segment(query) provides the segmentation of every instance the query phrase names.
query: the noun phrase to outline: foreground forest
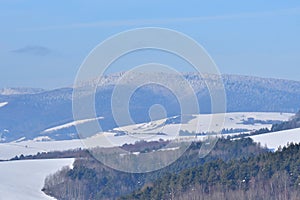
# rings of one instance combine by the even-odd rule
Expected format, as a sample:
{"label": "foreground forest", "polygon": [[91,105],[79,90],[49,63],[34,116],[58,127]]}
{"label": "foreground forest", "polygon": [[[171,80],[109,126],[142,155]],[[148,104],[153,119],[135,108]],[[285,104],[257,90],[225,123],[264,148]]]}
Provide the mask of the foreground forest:
{"label": "foreground forest", "polygon": [[[248,137],[233,140],[222,138],[217,143],[212,152],[204,158],[199,158],[199,150],[203,143],[194,141],[187,151],[175,162],[169,166],[160,170],[149,173],[132,174],[118,171],[110,168],[102,164],[87,153],[80,150],[75,154],[78,156],[72,169],[66,168],[46,178],[43,190],[46,194],[62,200],[76,199],[80,200],[93,199],[176,199],[180,200],[191,199],[196,200],[245,199],[254,199],[259,200],[272,199],[276,200],[297,199],[300,197],[300,144],[295,144],[291,143],[275,152],[273,152],[255,143]],[[167,145],[169,141],[164,141],[148,142],[142,141],[132,145],[123,145],[124,149],[131,152],[147,152],[159,149],[163,146]],[[281,124],[274,125],[272,129],[278,130],[299,127],[300,115],[298,112],[289,122],[285,122]],[[162,158],[168,151],[161,151]]]}
{"label": "foreground forest", "polygon": [[261,154],[257,156],[235,160],[231,160],[227,163],[221,159],[208,162],[203,165],[193,168],[186,169],[177,174],[168,174],[149,185],[121,199],[155,199],[202,200],[239,199],[252,199],[259,200],[272,199],[276,200],[299,199],[300,195],[300,145],[290,144],[287,148],[285,147],[281,150],[275,153],[270,152]]}
{"label": "foreground forest", "polygon": [[217,144],[215,150],[210,153],[210,155],[203,159],[198,158],[198,150],[202,143],[193,143],[189,150],[177,161],[165,169],[145,174],[131,174],[117,171],[109,168],[103,165],[91,157],[82,157],[76,160],[73,169],[66,168],[55,174],[48,177],[45,183],[44,192],[59,199],[294,199],[300,195],[299,189],[300,185],[300,145],[296,144],[291,144],[276,152],[270,152],[256,144],[250,139],[233,140],[221,139]]}

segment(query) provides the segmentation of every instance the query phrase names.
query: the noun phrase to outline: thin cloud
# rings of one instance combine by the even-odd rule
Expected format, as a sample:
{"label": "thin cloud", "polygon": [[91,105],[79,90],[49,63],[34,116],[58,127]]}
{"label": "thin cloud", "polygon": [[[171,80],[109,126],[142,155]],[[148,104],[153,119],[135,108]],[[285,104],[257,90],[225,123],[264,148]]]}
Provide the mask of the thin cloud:
{"label": "thin cloud", "polygon": [[37,56],[46,56],[52,54],[53,52],[52,50],[46,47],[42,46],[32,45],[28,45],[30,46],[26,46],[18,49],[12,50],[13,53],[20,54],[27,54]]}
{"label": "thin cloud", "polygon": [[248,13],[243,13],[223,15],[210,16],[194,17],[179,18],[151,19],[126,20],[122,20],[114,21],[110,20],[106,21],[91,22],[83,23],[77,23],[64,25],[54,26],[50,26],[34,28],[23,29],[23,31],[45,31],[52,30],[75,29],[87,28],[102,27],[108,27],[131,26],[144,26],[161,25],[168,24],[185,23],[189,23],[205,21],[222,20],[228,20],[248,18],[270,17],[278,15],[299,15],[300,8],[299,7],[295,8],[283,9],[279,10]]}

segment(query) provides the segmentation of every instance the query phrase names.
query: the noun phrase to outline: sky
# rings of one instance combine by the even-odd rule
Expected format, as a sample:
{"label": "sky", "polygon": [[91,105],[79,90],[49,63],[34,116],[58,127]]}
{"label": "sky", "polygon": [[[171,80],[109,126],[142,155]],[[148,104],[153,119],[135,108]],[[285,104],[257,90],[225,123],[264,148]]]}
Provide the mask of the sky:
{"label": "sky", "polygon": [[[66,86],[71,86],[82,63],[91,50],[101,42],[111,36],[130,29],[146,27],[159,27],[171,29],[184,33],[194,39],[205,48],[223,74],[237,74],[255,76],[287,79],[300,81],[300,0],[267,0],[239,1],[235,0],[187,1],[160,0],[144,1],[136,0],[86,1],[80,0],[66,1],[51,0],[46,1],[30,0],[0,0],[0,88],[9,87],[35,87],[51,89]],[[111,72],[123,71],[128,69],[134,64],[158,59],[163,56],[156,52],[145,52],[120,61],[118,66],[112,66]],[[183,63],[170,56],[165,56],[164,59],[170,59],[176,70],[183,71],[189,71]]]}

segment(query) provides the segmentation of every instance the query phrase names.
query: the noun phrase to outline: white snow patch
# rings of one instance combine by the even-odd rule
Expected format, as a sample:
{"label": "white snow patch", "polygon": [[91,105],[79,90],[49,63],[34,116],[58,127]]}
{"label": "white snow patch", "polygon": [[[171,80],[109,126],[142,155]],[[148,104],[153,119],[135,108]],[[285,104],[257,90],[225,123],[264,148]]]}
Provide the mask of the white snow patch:
{"label": "white snow patch", "polygon": [[300,128],[296,129],[294,129],[276,132],[269,133],[253,136],[250,137],[256,142],[259,142],[262,146],[266,145],[268,148],[277,150],[280,145],[282,147],[287,145],[287,143],[292,143],[290,142],[296,143],[300,143]]}
{"label": "white snow patch", "polygon": [[171,148],[164,148],[157,150],[160,151],[175,151],[180,149],[180,147],[173,147]]}
{"label": "white snow patch", "polygon": [[98,118],[87,119],[75,121],[64,124],[50,128],[43,131],[42,134],[45,133],[47,133],[59,130],[66,128],[70,128],[69,127],[81,124],[93,121],[101,119],[103,119],[103,117],[96,117]]}
{"label": "white snow patch", "polygon": [[27,139],[25,138],[27,137],[22,137],[20,138],[13,142],[21,142]]}
{"label": "white snow patch", "polygon": [[1,102],[0,104],[0,108],[5,106],[9,103],[7,102]]}
{"label": "white snow patch", "polygon": [[74,159],[46,159],[44,160],[32,160],[12,161],[0,162],[0,199],[18,200],[22,199],[39,200],[51,200],[56,199],[48,196],[41,191],[43,187],[45,178],[50,174],[54,173],[60,169],[65,166],[72,166]]}

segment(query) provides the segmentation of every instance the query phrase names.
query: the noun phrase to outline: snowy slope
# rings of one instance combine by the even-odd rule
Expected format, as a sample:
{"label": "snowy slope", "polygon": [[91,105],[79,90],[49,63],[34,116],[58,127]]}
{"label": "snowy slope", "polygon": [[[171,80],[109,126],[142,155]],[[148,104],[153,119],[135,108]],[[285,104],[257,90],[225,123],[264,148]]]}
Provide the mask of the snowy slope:
{"label": "snowy slope", "polygon": [[[141,139],[149,141],[162,139],[167,140],[172,140],[178,138],[178,129],[191,131],[194,130],[198,120],[200,121],[199,130],[202,132],[208,131],[209,125],[212,115],[194,115],[193,117],[181,124],[172,123],[172,120],[166,123],[166,119],[124,127],[118,128],[108,132],[100,133],[90,138],[82,140],[77,139],[56,141],[42,141],[46,139],[40,136],[32,140],[22,141],[23,140],[7,143],[0,143],[0,159],[9,159],[22,154],[26,155],[35,154],[39,152],[46,152],[58,150],[65,150],[81,148],[86,148],[86,144],[90,147],[94,147],[98,146],[103,147],[120,146],[126,143],[133,143]],[[272,124],[262,124],[258,123],[250,124],[243,124],[243,122],[249,118],[265,121],[270,120],[286,121],[294,114],[284,113],[226,113],[224,128],[229,129],[236,129],[255,130],[266,127],[270,128]],[[130,133],[116,136],[118,133],[124,131]],[[59,131],[61,127],[65,127],[67,125],[63,125],[54,128]],[[166,134],[156,134],[162,132]],[[197,138],[201,140],[201,137]]]}
{"label": "snowy slope", "polygon": [[0,108],[5,106],[9,103],[7,102],[1,102],[0,104]]}
{"label": "snowy slope", "polygon": [[[124,131],[132,134],[137,133],[144,133],[146,134],[162,132],[171,135],[178,134],[177,130],[183,130],[193,132],[191,131],[199,130],[196,132],[200,133],[209,131],[210,126],[213,115],[211,114],[204,114],[200,115],[192,115],[191,120],[188,121],[181,124],[166,124],[166,119],[155,121],[149,123],[145,123],[123,127],[115,128],[114,131]],[[267,123],[268,120],[275,121],[286,121],[295,114],[288,113],[277,113],[247,112],[241,113],[226,113],[225,116],[224,129],[246,129],[250,131],[259,129],[264,128],[271,128],[272,123]],[[257,120],[263,121],[266,123],[256,123],[250,124],[252,123],[247,124],[243,123],[250,118]],[[216,114],[217,117],[220,114]]]}
{"label": "snowy slope", "polygon": [[72,140],[52,141],[39,141],[33,140],[17,142],[5,143],[0,143],[0,159],[4,160],[13,158],[13,157],[22,155],[31,155],[36,154],[39,152],[62,151],[66,150],[82,148],[82,149],[89,147],[105,147],[120,146],[126,143],[130,144],[135,142],[141,139],[150,140],[158,140],[161,138],[167,140],[174,139],[174,136],[155,136],[143,135],[139,135],[139,137],[133,137],[129,135],[119,136],[121,137],[116,137],[114,133],[105,132],[83,140],[77,139]]}
{"label": "snowy slope", "polygon": [[50,128],[47,129],[42,132],[42,134],[56,131],[67,128],[81,124],[97,120],[102,119],[104,118],[102,117],[99,117],[90,119],[79,120],[75,121],[64,124]]}
{"label": "snowy slope", "polygon": [[296,143],[300,143],[300,128],[296,129],[294,129],[276,132],[268,133],[254,136],[250,137],[256,142],[258,142],[263,146],[267,145],[266,146],[271,149],[278,149],[279,145],[280,146],[282,147],[287,145],[287,143],[292,143],[290,142]]}
{"label": "snowy slope", "polygon": [[0,200],[18,200],[22,199],[27,200],[40,200],[55,199],[48,196],[41,191],[43,187],[46,176],[55,172],[65,166],[70,166],[74,163],[74,159],[47,159],[43,160],[30,160],[18,161],[0,162]]}
{"label": "snowy slope", "polygon": [[84,148],[84,146],[81,141],[82,140],[75,140],[53,141],[37,141],[33,140],[18,142],[4,143],[0,143],[0,159],[9,159],[22,154],[25,155],[31,155],[36,154],[39,152],[46,152],[58,150],[59,151],[70,150],[68,149]]}

